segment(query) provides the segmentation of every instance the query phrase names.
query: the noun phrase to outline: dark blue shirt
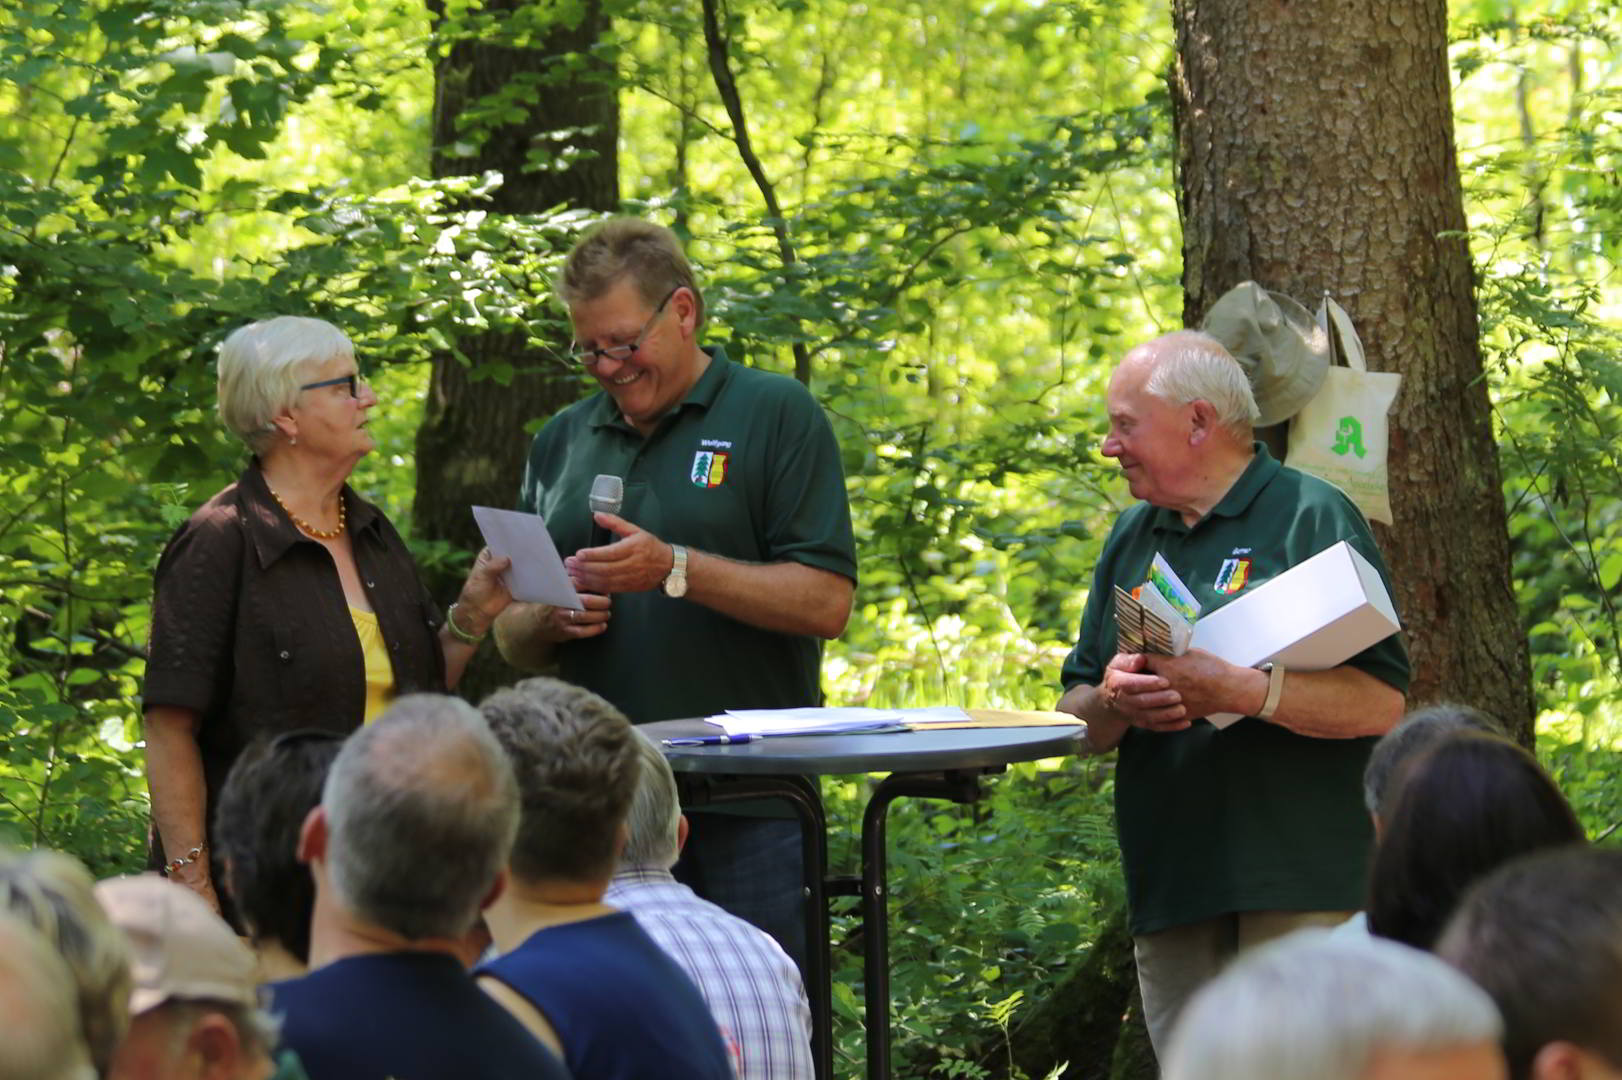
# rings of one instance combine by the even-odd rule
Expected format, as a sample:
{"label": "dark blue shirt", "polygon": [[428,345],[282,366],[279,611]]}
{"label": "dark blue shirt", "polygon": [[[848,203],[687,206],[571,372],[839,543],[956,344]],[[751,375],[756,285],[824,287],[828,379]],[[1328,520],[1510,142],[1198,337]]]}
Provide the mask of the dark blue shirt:
{"label": "dark blue shirt", "polygon": [[270,984],[271,1012],[281,1021],[282,1045],[297,1052],[312,1080],[569,1080],[563,1065],[522,1024],[476,985],[457,960],[444,953],[404,952],[347,957],[298,978]]}
{"label": "dark blue shirt", "polygon": [[478,973],[499,979],[534,1005],[551,1024],[563,1046],[567,1065],[580,1080],[732,1080],[731,1061],[712,1014],[692,981],[627,912],[616,913],[537,931],[517,948],[480,968]]}

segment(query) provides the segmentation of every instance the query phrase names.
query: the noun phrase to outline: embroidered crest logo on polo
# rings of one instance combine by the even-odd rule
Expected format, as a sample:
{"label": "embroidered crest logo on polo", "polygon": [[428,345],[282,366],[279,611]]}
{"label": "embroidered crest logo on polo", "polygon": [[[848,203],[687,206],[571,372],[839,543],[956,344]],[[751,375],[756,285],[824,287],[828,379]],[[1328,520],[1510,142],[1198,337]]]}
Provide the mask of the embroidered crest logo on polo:
{"label": "embroidered crest logo on polo", "polygon": [[1214,586],[1218,592],[1230,595],[1241,591],[1248,582],[1250,574],[1251,562],[1250,558],[1230,558],[1225,560],[1219,570]]}
{"label": "embroidered crest logo on polo", "polygon": [[696,452],[690,474],[690,479],[694,485],[705,488],[713,488],[722,484],[726,476],[729,453],[724,451],[701,450]]}

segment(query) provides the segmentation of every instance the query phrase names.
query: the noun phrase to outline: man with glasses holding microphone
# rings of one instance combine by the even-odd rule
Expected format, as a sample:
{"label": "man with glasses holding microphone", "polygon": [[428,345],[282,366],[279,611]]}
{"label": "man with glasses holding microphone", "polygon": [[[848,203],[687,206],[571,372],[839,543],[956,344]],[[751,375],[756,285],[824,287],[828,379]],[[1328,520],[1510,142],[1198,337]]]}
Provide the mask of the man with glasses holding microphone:
{"label": "man with glasses holding microphone", "polygon": [[[560,412],[535,436],[518,507],[542,515],[584,602],[583,611],[514,603],[496,624],[497,641],[509,661],[527,670],[548,669],[607,698],[637,723],[709,715],[729,709],[820,705],[821,641],[841,634],[849,617],[856,574],[854,543],[838,448],[826,417],[807,389],[791,378],[743,366],[699,341],[705,305],[680,244],[668,229],[636,219],[612,219],[590,230],[569,254],[556,285],[574,325],[573,353],[602,391]],[[797,827],[791,820],[711,812],[696,814],[682,872],[708,898],[772,932],[794,956],[803,952]],[[599,477],[618,478],[623,500],[617,513],[594,512],[589,504]]]}

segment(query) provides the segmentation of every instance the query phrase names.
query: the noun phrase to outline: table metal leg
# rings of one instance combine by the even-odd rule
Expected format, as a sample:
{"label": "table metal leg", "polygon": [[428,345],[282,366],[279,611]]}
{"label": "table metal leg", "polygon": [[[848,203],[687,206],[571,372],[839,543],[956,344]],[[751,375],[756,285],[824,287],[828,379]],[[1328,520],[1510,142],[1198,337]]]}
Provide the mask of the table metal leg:
{"label": "table metal leg", "polygon": [[827,828],[819,787],[814,780],[801,776],[735,776],[719,777],[678,774],[683,806],[698,806],[763,799],[777,799],[787,802],[795,812],[802,838],[802,878],[804,883],[806,956],[803,974],[812,1016],[812,1051],[817,1080],[830,1080],[832,1053],[831,1016],[831,961],[827,891]]}
{"label": "table metal leg", "polygon": [[877,785],[864,812],[862,828],[862,891],[861,914],[864,942],[865,1021],[867,1052],[867,1080],[888,1080],[890,1073],[891,1014],[887,904],[887,861],[886,838],[887,810],[894,800],[904,797],[941,799],[961,804],[976,802],[983,794],[977,780],[988,769],[931,774],[891,775]]}

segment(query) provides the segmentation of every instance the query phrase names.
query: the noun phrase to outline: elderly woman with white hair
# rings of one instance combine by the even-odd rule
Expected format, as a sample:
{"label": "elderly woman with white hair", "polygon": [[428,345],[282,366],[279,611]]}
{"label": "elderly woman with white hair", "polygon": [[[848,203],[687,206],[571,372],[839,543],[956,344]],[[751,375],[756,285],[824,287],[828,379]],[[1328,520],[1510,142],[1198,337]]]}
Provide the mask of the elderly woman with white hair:
{"label": "elderly woman with white hair", "polygon": [[147,772],[155,826],[154,863],[218,907],[206,824],[233,760],[253,739],[314,726],[344,735],[375,715],[397,694],[444,691],[455,685],[476,647],[511,597],[500,576],[509,563],[482,550],[455,603],[442,613],[424,588],[404,542],[382,512],[347,486],[350,471],[375,445],[366,423],[378,398],[359,373],[352,343],[337,327],[317,319],[283,316],[240,327],[222,345],[218,366],[218,411],[225,426],[245,441],[254,457],[239,479],[204,504],[170,539],[157,568],[143,706]]}

